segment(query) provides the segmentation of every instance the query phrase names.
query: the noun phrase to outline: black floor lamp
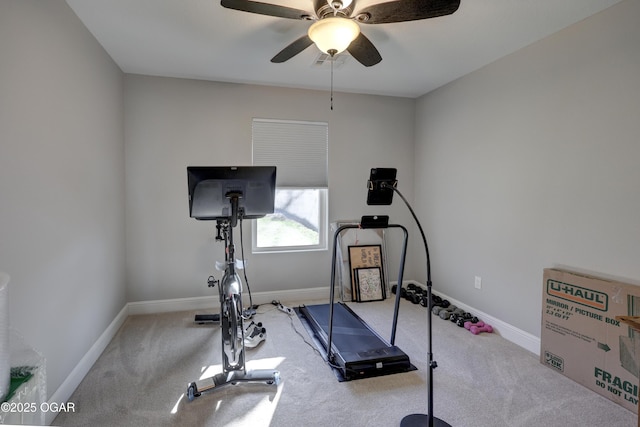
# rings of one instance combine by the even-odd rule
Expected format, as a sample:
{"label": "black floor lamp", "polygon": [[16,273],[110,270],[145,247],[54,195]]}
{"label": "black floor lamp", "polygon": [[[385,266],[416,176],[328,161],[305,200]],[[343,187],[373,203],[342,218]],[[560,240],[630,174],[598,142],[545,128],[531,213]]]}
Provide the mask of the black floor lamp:
{"label": "black floor lamp", "polygon": [[428,363],[429,367],[428,374],[428,409],[427,414],[413,414],[405,416],[402,420],[400,426],[403,427],[416,427],[420,426],[437,427],[451,427],[449,424],[433,416],[433,371],[437,366],[437,362],[433,360],[432,343],[432,287],[429,252],[425,234],[419,221],[409,203],[397,188],[396,169],[392,168],[373,168],[371,171],[368,186],[367,205],[389,205],[392,203],[393,193],[396,192],[406,205],[413,217],[418,227],[422,237],[425,249],[426,255],[427,289],[428,312],[427,316],[428,330]]}

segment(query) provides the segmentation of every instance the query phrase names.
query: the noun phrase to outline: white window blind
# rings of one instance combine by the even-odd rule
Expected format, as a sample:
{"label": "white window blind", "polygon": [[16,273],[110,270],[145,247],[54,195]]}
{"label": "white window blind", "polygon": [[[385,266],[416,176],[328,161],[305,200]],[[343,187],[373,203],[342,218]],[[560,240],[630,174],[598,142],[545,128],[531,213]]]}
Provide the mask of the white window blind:
{"label": "white window blind", "polygon": [[253,150],[253,164],[257,166],[277,166],[277,186],[284,187],[328,188],[328,124],[324,122],[291,121],[254,118],[252,126]]}

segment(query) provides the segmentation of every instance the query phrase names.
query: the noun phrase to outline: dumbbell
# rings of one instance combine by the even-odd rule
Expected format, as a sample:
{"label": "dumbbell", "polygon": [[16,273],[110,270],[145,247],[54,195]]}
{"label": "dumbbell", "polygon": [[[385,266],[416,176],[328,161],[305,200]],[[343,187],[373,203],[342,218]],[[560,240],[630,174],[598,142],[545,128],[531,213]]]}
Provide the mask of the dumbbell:
{"label": "dumbbell", "polygon": [[469,330],[471,328],[469,327],[475,326],[480,327],[485,326],[485,323],[481,321],[479,321],[473,322],[473,318],[472,320],[466,322],[465,321],[463,325],[465,329]]}
{"label": "dumbbell", "polygon": [[459,326],[464,327],[467,329],[468,329],[467,324],[469,324],[468,326],[474,325],[478,323],[480,321],[475,317],[471,317],[473,318],[464,318],[460,319],[460,321]]}
{"label": "dumbbell", "polygon": [[444,308],[438,313],[438,314],[440,318],[444,320],[449,319],[451,315],[457,308],[456,306],[452,305],[448,306],[450,307]]}
{"label": "dumbbell", "polygon": [[463,316],[465,312],[463,309],[459,308],[455,308],[452,312],[449,318],[452,322],[456,322],[459,317]]}
{"label": "dumbbell", "polygon": [[460,318],[464,318],[466,314],[467,316],[468,314],[463,309],[459,308],[456,308],[452,313],[450,317],[450,320],[453,322],[458,322],[456,321]]}
{"label": "dumbbell", "polygon": [[433,305],[441,305],[442,301],[442,298],[440,296],[432,294],[432,299]]}
{"label": "dumbbell", "polygon": [[438,314],[441,319],[445,320],[450,318],[451,313],[452,312],[446,309],[442,309]]}
{"label": "dumbbell", "polygon": [[403,288],[401,292],[401,296],[405,299],[414,303],[418,303],[419,301],[416,294],[414,289],[405,289]]}
{"label": "dumbbell", "polygon": [[455,322],[458,326],[463,327],[465,322],[469,321],[471,318],[471,314],[467,312],[464,312],[464,313],[457,315]]}
{"label": "dumbbell", "polygon": [[428,309],[428,298],[427,296],[423,294],[420,298],[420,305],[423,307],[427,307]]}
{"label": "dumbbell", "polygon": [[435,315],[439,315],[439,312],[443,310],[444,310],[444,308],[440,306],[434,306],[432,309],[432,313]]}
{"label": "dumbbell", "polygon": [[[401,297],[406,297],[407,290],[404,288],[400,287],[400,293]],[[398,292],[398,288],[397,284],[393,284],[395,285],[392,285],[391,290],[394,295]]]}
{"label": "dumbbell", "polygon": [[[444,308],[446,308],[442,306],[442,298],[438,296],[432,294],[432,298],[431,299],[433,308],[437,307]],[[422,298],[421,303],[422,306],[427,307],[429,299],[428,298],[428,292],[427,290],[423,290],[423,294]],[[438,313],[433,313],[436,314]]]}
{"label": "dumbbell", "polygon": [[461,314],[457,317],[463,321],[462,323],[464,324],[464,322],[469,321],[474,317],[470,314],[471,313],[465,312]]}
{"label": "dumbbell", "polygon": [[472,334],[476,335],[482,332],[492,333],[493,329],[490,325],[486,324],[483,326],[475,326],[475,325],[470,327],[469,330]]}
{"label": "dumbbell", "polygon": [[[422,307],[428,308],[429,305],[428,292],[425,288],[421,292],[417,292],[420,297],[420,301],[419,302]],[[431,301],[432,308],[433,307],[437,306],[436,305],[433,301],[433,297]]]}
{"label": "dumbbell", "polygon": [[414,304],[418,304],[419,303],[421,299],[421,295],[417,294],[415,291],[411,290],[406,292],[408,293],[407,294],[406,299],[410,301]]}

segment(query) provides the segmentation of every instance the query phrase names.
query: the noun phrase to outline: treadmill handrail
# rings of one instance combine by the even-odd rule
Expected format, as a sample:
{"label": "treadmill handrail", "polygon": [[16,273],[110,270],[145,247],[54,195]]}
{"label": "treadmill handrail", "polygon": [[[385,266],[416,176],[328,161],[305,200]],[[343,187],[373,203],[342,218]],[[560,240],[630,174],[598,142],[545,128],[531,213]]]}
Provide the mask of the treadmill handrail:
{"label": "treadmill handrail", "polygon": [[[333,318],[335,291],[336,261],[337,257],[337,240],[340,235],[345,229],[360,228],[360,224],[346,224],[339,227],[334,234],[332,261],[331,281],[330,292],[329,317],[327,355],[327,361],[333,362],[332,346]],[[390,343],[393,347],[395,343],[395,338],[401,294],[400,289],[402,285],[403,275],[407,248],[408,234],[407,230],[404,226],[397,224],[389,224],[384,227],[377,227],[379,228],[368,227],[372,229],[395,228],[400,228],[403,232],[404,236],[398,278],[398,287],[396,293],[396,297]]]}

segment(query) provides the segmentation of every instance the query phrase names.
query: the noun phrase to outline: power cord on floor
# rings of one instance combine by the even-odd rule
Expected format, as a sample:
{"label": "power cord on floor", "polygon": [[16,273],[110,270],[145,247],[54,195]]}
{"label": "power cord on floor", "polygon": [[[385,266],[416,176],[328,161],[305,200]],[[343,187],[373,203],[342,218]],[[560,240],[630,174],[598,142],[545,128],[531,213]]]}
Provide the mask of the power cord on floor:
{"label": "power cord on floor", "polygon": [[281,302],[273,299],[272,305],[276,306],[278,310],[282,311],[289,316],[290,323],[291,329],[301,338],[304,343],[310,347],[313,351],[331,367],[336,369],[340,369],[340,367],[332,363],[326,359],[326,355],[323,355],[315,345],[307,340],[305,336],[296,328],[294,321],[294,317],[295,311],[292,309],[280,303]]}
{"label": "power cord on floor", "polygon": [[289,315],[290,315],[294,314],[294,310],[286,306],[285,306],[278,301],[273,299],[272,304],[275,306],[281,311]]}

